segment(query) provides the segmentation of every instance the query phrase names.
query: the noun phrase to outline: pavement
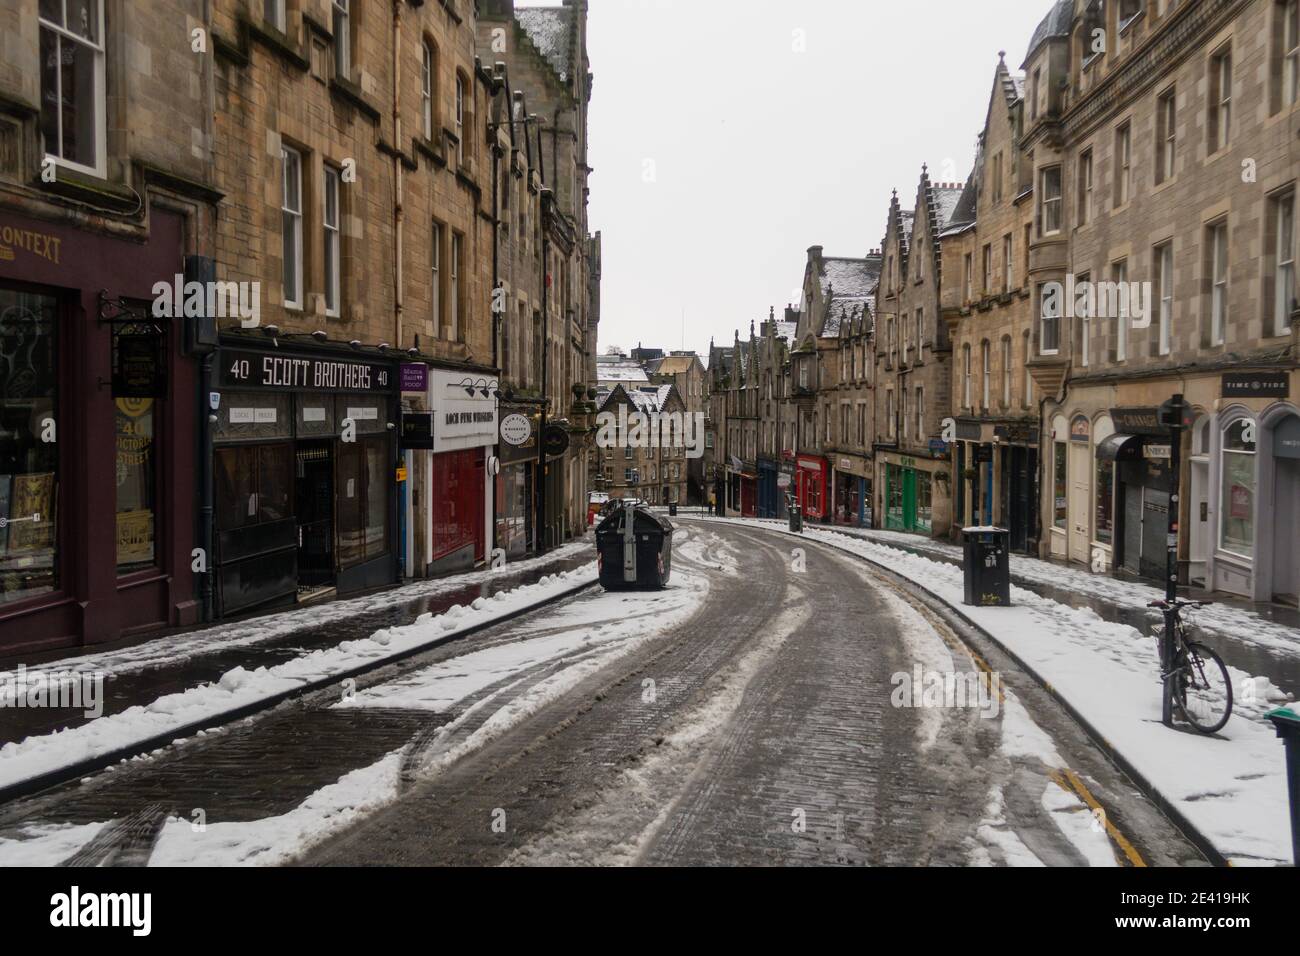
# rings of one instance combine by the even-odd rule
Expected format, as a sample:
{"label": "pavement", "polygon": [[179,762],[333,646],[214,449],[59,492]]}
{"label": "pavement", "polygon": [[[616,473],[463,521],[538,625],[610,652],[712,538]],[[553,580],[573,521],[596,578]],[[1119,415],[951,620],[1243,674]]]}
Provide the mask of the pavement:
{"label": "pavement", "polygon": [[[58,655],[45,654],[31,660],[0,660],[0,671],[12,671],[23,662],[28,672],[71,670],[102,673],[104,680],[103,715],[117,714],[135,706],[146,706],[162,697],[217,680],[237,667],[252,671],[290,661],[316,649],[329,648],[383,629],[407,625],[422,617],[534,583],[545,577],[578,568],[593,561],[594,542],[583,538],[541,558],[516,562],[496,571],[481,570],[430,581],[414,582],[363,597],[280,611],[204,628],[162,632],[147,640],[109,647],[75,648]],[[83,725],[91,719],[84,710],[72,708],[5,708],[0,726],[0,745]]]}

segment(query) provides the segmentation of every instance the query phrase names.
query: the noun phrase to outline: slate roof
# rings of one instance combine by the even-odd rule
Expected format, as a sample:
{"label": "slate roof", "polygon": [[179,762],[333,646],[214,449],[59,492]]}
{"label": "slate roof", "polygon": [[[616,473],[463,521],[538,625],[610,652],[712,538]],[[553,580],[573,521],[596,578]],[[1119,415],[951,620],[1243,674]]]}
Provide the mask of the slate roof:
{"label": "slate roof", "polygon": [[562,82],[568,82],[572,64],[572,46],[571,19],[573,10],[569,7],[515,7],[516,18],[534,45],[555,71]]}
{"label": "slate roof", "polygon": [[1069,36],[1073,19],[1073,0],[1057,0],[1052,9],[1037,27],[1031,39],[1025,58],[1026,62],[1032,57],[1040,45],[1050,39]]}
{"label": "slate roof", "polygon": [[618,363],[598,363],[597,370],[598,382],[642,384],[648,384],[649,379],[644,369],[639,365],[628,361]]}

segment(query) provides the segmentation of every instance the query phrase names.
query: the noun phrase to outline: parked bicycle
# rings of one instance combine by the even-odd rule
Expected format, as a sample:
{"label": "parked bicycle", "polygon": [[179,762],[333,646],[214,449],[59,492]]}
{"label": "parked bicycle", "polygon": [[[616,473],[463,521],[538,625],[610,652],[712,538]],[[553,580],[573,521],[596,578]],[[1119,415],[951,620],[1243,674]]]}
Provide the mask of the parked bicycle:
{"label": "parked bicycle", "polygon": [[[1189,638],[1189,630],[1182,617],[1183,610],[1210,607],[1213,602],[1169,601],[1162,600],[1149,603],[1148,607],[1166,612],[1174,627],[1171,669],[1162,674],[1162,681],[1172,682],[1171,689],[1174,704],[1189,724],[1203,734],[1215,734],[1226,725],[1231,715],[1233,704],[1233,691],[1227,668],[1218,654],[1209,647]],[[1163,629],[1157,629],[1157,637],[1163,636]]]}

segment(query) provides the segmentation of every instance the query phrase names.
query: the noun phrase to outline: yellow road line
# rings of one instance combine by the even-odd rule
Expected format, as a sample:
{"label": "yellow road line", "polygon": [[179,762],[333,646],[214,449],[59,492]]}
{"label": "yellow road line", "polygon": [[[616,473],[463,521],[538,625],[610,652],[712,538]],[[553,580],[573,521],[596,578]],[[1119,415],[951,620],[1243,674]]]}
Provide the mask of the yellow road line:
{"label": "yellow road line", "polygon": [[[1107,835],[1134,867],[1146,867],[1147,863],[1135,847],[1111,821],[1110,816],[1082,782],[1076,773],[1068,768],[1058,771],[1053,769],[1048,776],[1067,793],[1073,791],[1094,813],[1099,810]],[[933,626],[937,634],[954,650],[968,655],[979,670],[992,677],[993,671],[990,665],[972,648],[960,639],[950,627],[929,608],[913,599],[907,592],[887,579],[878,578],[881,584],[902,598]],[[1005,703],[1005,695],[999,680],[996,685],[1000,702]]]}

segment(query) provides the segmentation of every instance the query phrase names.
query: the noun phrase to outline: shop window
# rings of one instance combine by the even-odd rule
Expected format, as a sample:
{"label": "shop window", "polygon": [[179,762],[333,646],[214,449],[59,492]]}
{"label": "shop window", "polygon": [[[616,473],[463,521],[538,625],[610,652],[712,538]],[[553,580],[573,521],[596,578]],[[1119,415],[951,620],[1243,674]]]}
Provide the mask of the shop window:
{"label": "shop window", "polygon": [[58,444],[53,440],[58,408],[57,304],[55,298],[0,289],[0,388],[0,523],[0,606],[50,592],[58,586]]}
{"label": "shop window", "polygon": [[157,402],[152,399],[116,399],[115,419],[116,441],[116,557],[118,574],[126,574],[153,567],[156,561],[157,517],[157,452],[155,442],[157,426]]}
{"label": "shop window", "polygon": [[1096,497],[1095,510],[1095,532],[1097,541],[1104,544],[1112,544],[1114,528],[1114,491],[1115,465],[1113,461],[1099,461],[1096,467],[1095,492]]}
{"label": "shop window", "polygon": [[930,532],[932,528],[932,477],[926,472],[917,472],[916,479],[916,527],[919,532]]}
{"label": "shop window", "polygon": [[105,58],[103,9],[101,0],[43,0],[39,5],[39,32],[41,75],[41,130],[46,155],[58,162],[83,169],[96,175],[103,175],[105,166]]}
{"label": "shop window", "polygon": [[1065,530],[1068,526],[1067,503],[1067,445],[1063,442],[1056,442],[1054,451],[1054,527],[1060,530]]}
{"label": "shop window", "polygon": [[1256,488],[1256,445],[1254,439],[1255,423],[1249,419],[1241,419],[1229,424],[1223,435],[1221,486],[1222,490],[1220,547],[1225,551],[1249,558],[1253,555],[1254,539],[1254,507]]}
{"label": "shop window", "polygon": [[219,531],[229,531],[284,520],[294,515],[290,496],[293,481],[292,449],[289,444],[218,447],[214,454],[215,503]]}

